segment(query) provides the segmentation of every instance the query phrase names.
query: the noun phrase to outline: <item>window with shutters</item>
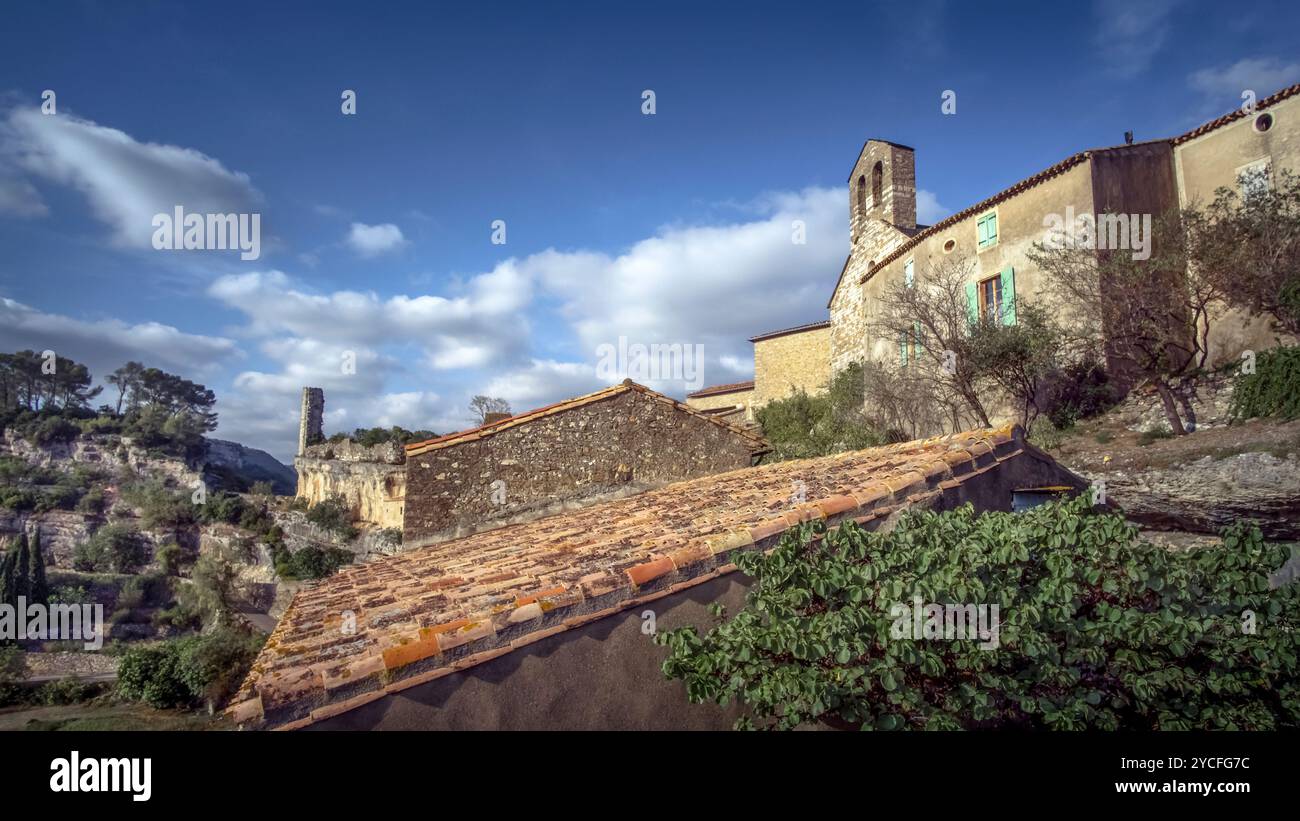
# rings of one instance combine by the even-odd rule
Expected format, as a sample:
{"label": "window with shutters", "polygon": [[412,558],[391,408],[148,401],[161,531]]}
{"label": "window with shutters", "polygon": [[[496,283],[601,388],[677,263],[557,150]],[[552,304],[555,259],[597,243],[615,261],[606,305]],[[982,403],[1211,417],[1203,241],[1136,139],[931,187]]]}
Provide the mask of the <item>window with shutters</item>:
{"label": "window with shutters", "polygon": [[997,212],[991,212],[984,215],[977,220],[977,247],[981,250],[997,245],[998,233]]}
{"label": "window with shutters", "polygon": [[905,285],[910,288],[913,284],[914,280],[914,259],[908,259],[904,264],[904,275]]}

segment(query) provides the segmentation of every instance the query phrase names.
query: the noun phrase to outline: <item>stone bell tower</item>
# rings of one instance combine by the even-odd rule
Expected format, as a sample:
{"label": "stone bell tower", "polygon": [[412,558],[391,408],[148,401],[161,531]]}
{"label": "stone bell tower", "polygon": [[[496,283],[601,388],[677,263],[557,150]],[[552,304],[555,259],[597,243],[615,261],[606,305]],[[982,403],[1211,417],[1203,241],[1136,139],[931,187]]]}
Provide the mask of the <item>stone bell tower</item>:
{"label": "stone bell tower", "polygon": [[323,389],[311,387],[304,387],[302,397],[299,436],[297,455],[301,456],[305,455],[306,447],[323,440],[323,414],[324,404]]}
{"label": "stone bell tower", "polygon": [[[885,141],[872,139],[866,142],[849,178],[851,226],[851,234],[855,249],[862,240],[872,245],[880,231],[872,223],[882,222],[907,234],[914,233],[916,226],[915,152],[912,148]],[[895,233],[886,229],[885,234]]]}

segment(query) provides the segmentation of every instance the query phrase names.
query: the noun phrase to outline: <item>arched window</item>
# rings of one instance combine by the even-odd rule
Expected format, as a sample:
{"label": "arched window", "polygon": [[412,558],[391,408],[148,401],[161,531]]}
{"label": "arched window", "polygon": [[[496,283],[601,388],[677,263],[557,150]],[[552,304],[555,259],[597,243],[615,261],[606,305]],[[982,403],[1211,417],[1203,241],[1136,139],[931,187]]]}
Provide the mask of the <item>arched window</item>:
{"label": "arched window", "polygon": [[859,218],[864,217],[867,208],[866,199],[866,176],[861,174],[857,182],[856,199],[856,213]]}
{"label": "arched window", "polygon": [[880,208],[882,204],[883,170],[883,164],[878,161],[873,168],[872,173],[872,208]]}

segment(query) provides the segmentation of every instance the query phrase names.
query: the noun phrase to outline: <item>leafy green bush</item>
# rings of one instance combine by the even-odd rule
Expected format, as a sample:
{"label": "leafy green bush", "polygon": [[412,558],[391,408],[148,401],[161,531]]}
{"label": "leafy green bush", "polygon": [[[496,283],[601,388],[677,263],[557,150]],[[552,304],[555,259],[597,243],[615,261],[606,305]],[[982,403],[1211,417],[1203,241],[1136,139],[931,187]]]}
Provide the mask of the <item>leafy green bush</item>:
{"label": "leafy green bush", "polygon": [[75,704],[85,702],[102,694],[106,687],[101,683],[89,682],[69,677],[56,680],[48,682],[40,687],[36,694],[36,698],[42,703],[50,706]]}
{"label": "leafy green bush", "polygon": [[133,482],[123,487],[121,493],[122,500],[139,511],[143,528],[150,530],[162,529],[173,530],[189,527],[198,521],[199,515],[190,492],[170,490],[161,480],[152,479]]}
{"label": "leafy green bush", "polygon": [[855,363],[837,374],[824,394],[812,396],[800,389],[784,399],[770,402],[757,412],[757,418],[773,450],[767,458],[773,460],[813,457],[841,451],[865,448],[880,444],[885,440],[868,422],[862,412],[864,402],[861,366]]}
{"label": "leafy green bush", "polygon": [[287,550],[278,551],[274,556],[276,573],[283,579],[293,580],[298,579],[304,580],[325,578],[355,559],[354,554],[339,548],[328,548],[324,549],[314,546],[308,546],[291,553]]}
{"label": "leafy green bush", "polygon": [[189,707],[205,702],[211,707],[217,706],[231,694],[242,680],[264,642],[263,636],[226,627],[207,635],[182,638],[126,650],[119,663],[117,690],[124,698],[143,701],[156,708]]}
{"label": "leafy green bush", "polygon": [[1289,420],[1300,417],[1300,345],[1276,348],[1256,354],[1254,374],[1239,373],[1236,378],[1230,415],[1233,420],[1243,420],[1256,417],[1279,417]]}
{"label": "leafy green bush", "polygon": [[106,572],[131,573],[145,563],[147,557],[145,545],[139,534],[131,525],[123,523],[112,523],[99,528],[88,541],[80,544],[74,549],[73,565],[75,569],[90,572]]}
{"label": "leafy green bush", "polygon": [[1088,361],[1078,361],[1052,371],[1043,379],[1038,389],[1039,396],[1037,401],[1042,411],[1058,430],[1066,430],[1080,420],[1095,417],[1110,409],[1122,398],[1119,391],[1110,381],[1109,376],[1101,364]]}
{"label": "leafy green bush", "polygon": [[334,533],[346,541],[356,538],[359,532],[353,524],[353,515],[351,507],[343,496],[339,494],[334,494],[308,509],[306,515],[306,519],[317,526]]}
{"label": "leafy green bush", "polygon": [[[1116,515],[1091,513],[1086,497],[1041,506],[1021,514],[976,512],[968,505],[950,512],[908,511],[889,533],[868,532],[850,522],[826,534],[824,524],[807,524],[787,534],[771,553],[740,553],[736,564],[755,580],[742,610],[702,636],[692,627],[661,633],[656,640],[669,648],[664,674],[683,680],[692,702],[739,700],[749,709],[740,727],[791,728],[812,720],[860,728],[1241,729],[1300,727],[1300,672],[1294,635],[1300,627],[1300,584],[1269,590],[1269,575],[1289,557],[1286,546],[1264,544],[1257,528],[1238,523],[1224,533],[1221,546],[1175,552],[1141,541],[1135,528]],[[922,603],[997,605],[998,641],[992,650],[977,641],[914,640],[898,630],[896,605],[912,603],[915,595]]]}

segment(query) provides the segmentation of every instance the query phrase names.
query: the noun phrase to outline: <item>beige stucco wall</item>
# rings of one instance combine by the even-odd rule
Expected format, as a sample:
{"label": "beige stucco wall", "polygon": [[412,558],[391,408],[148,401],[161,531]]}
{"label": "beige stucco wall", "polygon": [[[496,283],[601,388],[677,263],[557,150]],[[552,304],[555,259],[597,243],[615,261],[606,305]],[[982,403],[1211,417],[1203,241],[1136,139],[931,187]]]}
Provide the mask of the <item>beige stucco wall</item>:
{"label": "beige stucco wall", "polygon": [[822,327],[760,340],[754,343],[755,381],[752,404],[756,410],[771,401],[784,398],[801,389],[810,395],[824,392],[828,386],[830,377],[830,346],[831,328]]}
{"label": "beige stucco wall", "polygon": [[[840,286],[840,292],[853,290],[860,291],[858,316],[844,318],[854,327],[851,335],[856,341],[848,355],[839,354],[844,363],[872,358],[880,362],[898,358],[897,340],[874,338],[869,327],[874,315],[874,305],[885,290],[903,279],[906,260],[914,260],[914,281],[918,287],[923,287],[927,271],[949,260],[963,258],[973,263],[972,282],[995,275],[1008,266],[1014,267],[1016,298],[1031,302],[1044,288],[1041,273],[1030,263],[1027,254],[1034,242],[1042,241],[1044,234],[1043,217],[1049,213],[1064,214],[1067,207],[1072,206],[1077,214],[1093,211],[1090,162],[1084,161],[1059,175],[949,226],[922,241],[907,253],[889,263],[860,285],[847,274]],[[998,216],[998,242],[982,251],[977,248],[977,220],[992,209]],[[953,250],[946,254],[942,248],[949,239],[956,241]]]}
{"label": "beige stucco wall", "polygon": [[[1300,97],[1292,97],[1266,109],[1273,117],[1273,126],[1266,132],[1260,133],[1253,128],[1256,116],[1247,116],[1177,146],[1174,152],[1180,205],[1203,207],[1212,201],[1219,187],[1238,188],[1238,175],[1244,167],[1263,159],[1269,159],[1275,175],[1282,168],[1300,174]],[[1209,365],[1213,366],[1237,359],[1244,350],[1262,350],[1281,344],[1297,344],[1293,337],[1273,331],[1267,318],[1250,316],[1239,310],[1219,306],[1211,320]]]}

